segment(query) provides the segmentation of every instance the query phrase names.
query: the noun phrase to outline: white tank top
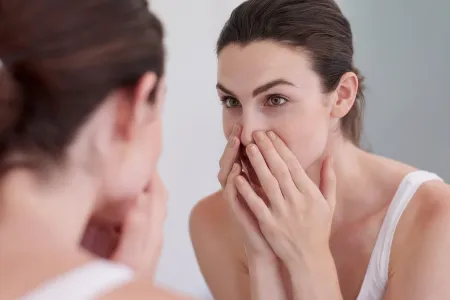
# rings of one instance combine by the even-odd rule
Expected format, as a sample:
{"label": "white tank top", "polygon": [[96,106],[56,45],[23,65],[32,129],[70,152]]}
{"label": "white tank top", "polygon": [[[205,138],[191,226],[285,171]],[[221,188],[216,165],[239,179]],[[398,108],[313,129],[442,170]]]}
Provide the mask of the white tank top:
{"label": "white tank top", "polygon": [[356,300],[382,300],[388,281],[388,270],[390,257],[390,253],[395,231],[398,223],[402,215],[408,204],[413,197],[419,187],[425,182],[433,180],[443,180],[435,174],[424,171],[415,171],[407,175],[402,181],[388,209],[377,238],[359,295]]}
{"label": "white tank top", "polygon": [[102,296],[115,289],[131,281],[134,276],[133,271],[128,267],[104,260],[96,260],[79,267],[56,278],[48,282],[19,299],[24,300],[84,300],[93,299]]}

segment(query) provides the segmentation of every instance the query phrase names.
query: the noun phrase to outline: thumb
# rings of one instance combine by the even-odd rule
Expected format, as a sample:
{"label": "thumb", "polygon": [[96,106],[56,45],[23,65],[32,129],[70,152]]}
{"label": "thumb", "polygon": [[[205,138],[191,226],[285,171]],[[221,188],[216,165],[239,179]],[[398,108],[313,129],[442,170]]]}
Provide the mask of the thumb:
{"label": "thumb", "polygon": [[161,251],[163,236],[163,224],[166,213],[166,204],[167,192],[159,176],[155,175],[148,187],[138,198],[135,205],[129,212],[124,221],[121,238],[113,259],[128,265],[140,274],[146,277],[154,275]]}
{"label": "thumb", "polygon": [[329,155],[324,161],[322,165],[321,174],[320,189],[322,194],[331,207],[334,208],[336,199],[336,186],[337,188],[336,180],[336,176],[334,168],[334,163],[332,158]]}
{"label": "thumb", "polygon": [[112,258],[117,261],[128,265],[134,269],[139,268],[139,260],[146,245],[146,240],[147,226],[148,221],[145,214],[139,210],[138,205],[131,209],[125,218],[118,246]]}

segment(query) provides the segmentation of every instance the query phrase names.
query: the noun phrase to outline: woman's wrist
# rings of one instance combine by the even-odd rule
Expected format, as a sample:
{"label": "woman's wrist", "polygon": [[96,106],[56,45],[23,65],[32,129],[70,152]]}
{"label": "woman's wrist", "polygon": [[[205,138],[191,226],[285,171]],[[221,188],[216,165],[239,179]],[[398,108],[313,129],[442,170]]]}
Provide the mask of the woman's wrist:
{"label": "woman's wrist", "polygon": [[309,299],[313,300],[317,299],[338,300],[342,299],[336,267],[330,250],[328,248],[321,252],[320,251],[294,259],[286,264],[291,280],[293,291],[295,296],[294,299]]}
{"label": "woman's wrist", "polygon": [[255,256],[248,258],[249,278],[250,276],[251,292],[252,300],[283,300],[287,299],[286,292],[282,278],[280,268],[280,261],[269,256]]}

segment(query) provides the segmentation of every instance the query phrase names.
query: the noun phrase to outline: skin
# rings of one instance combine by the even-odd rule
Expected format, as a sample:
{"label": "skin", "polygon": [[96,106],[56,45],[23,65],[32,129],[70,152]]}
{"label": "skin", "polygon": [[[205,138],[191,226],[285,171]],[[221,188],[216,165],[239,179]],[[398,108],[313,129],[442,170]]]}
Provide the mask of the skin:
{"label": "skin", "polygon": [[[187,299],[151,285],[162,242],[162,228],[164,219],[167,193],[156,169],[161,150],[161,107],[164,101],[164,79],[157,81],[155,74],[147,72],[135,87],[112,91],[86,123],[81,126],[75,139],[67,148],[66,160],[62,166],[55,166],[48,173],[39,174],[26,169],[13,169],[3,176],[0,188],[0,279],[0,299],[16,299],[44,283],[73,269],[86,264],[100,256],[128,266],[136,272],[135,280],[101,297],[105,299]],[[155,104],[148,103],[149,93],[157,88]]]}
{"label": "skin", "polygon": [[[218,94],[225,104],[223,110],[223,126],[225,135],[229,141],[220,162],[219,180],[224,188],[199,202],[192,211],[190,223],[191,236],[201,270],[216,300],[235,299],[355,299],[358,295],[378,233],[388,207],[402,179],[416,168],[392,160],[365,152],[344,138],[339,125],[340,119],[346,115],[354,103],[358,85],[357,77],[352,73],[344,74],[336,90],[326,94],[322,91],[319,76],[311,70],[307,53],[274,42],[262,41],[243,46],[229,45],[219,53]],[[450,250],[450,235],[447,228],[450,224],[450,186],[438,181],[430,181],[420,187],[404,212],[396,229],[389,264],[389,282],[383,299],[446,299],[449,291],[446,280],[450,274],[450,261],[447,254]],[[245,152],[259,179],[258,183],[240,158]],[[253,91],[277,79],[290,82],[275,85],[259,94]],[[250,155],[250,149],[256,146],[256,156]],[[275,133],[275,140],[269,139],[269,132]]]}

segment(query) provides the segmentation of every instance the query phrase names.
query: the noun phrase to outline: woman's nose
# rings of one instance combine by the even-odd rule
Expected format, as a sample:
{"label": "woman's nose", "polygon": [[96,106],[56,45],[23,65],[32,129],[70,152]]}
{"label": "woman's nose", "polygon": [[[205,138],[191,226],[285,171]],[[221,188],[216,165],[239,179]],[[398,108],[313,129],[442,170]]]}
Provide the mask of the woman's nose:
{"label": "woman's nose", "polygon": [[253,136],[252,138],[253,130],[248,126],[243,125],[242,127],[241,134],[241,142],[245,147],[253,142]]}
{"label": "woman's nose", "polygon": [[263,126],[259,126],[251,124],[244,124],[240,126],[242,126],[241,135],[241,142],[244,146],[248,146],[250,144],[254,143],[254,139],[253,136],[255,132],[260,131],[264,131],[269,130]]}
{"label": "woman's nose", "polygon": [[254,143],[253,134],[258,131],[265,131],[270,129],[270,125],[267,119],[261,114],[257,111],[252,110],[248,109],[246,110],[244,109],[241,116],[239,124],[241,128],[241,132],[240,136],[241,142],[244,146],[248,146],[250,144]]}

